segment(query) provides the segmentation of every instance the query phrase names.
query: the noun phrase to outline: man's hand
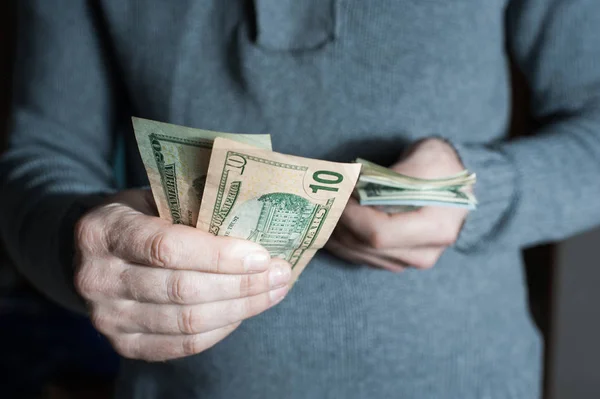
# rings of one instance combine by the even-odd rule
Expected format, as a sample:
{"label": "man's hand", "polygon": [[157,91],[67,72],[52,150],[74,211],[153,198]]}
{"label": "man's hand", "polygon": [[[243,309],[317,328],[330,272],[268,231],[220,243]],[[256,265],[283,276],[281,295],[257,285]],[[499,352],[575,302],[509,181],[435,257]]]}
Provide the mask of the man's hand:
{"label": "man's hand", "polygon": [[[349,261],[383,268],[393,271],[400,271],[409,266],[425,269],[433,267],[445,249],[455,242],[468,212],[463,209],[447,207],[424,207],[414,212],[387,214],[372,207],[360,206],[356,200],[351,198],[331,238],[327,244],[327,248],[339,257]],[[461,172],[464,168],[454,149],[445,141],[438,139],[426,139],[415,144],[407,155],[390,168],[395,171],[406,175],[423,178],[439,178]]]}
{"label": "man's hand", "polygon": [[83,217],[76,226],[75,241],[77,251],[75,283],[78,292],[87,300],[93,325],[107,337],[118,352],[125,357],[155,361],[171,359],[202,352],[228,336],[244,319],[257,315],[281,301],[288,291],[291,272],[290,264],[282,260],[271,260],[266,249],[252,242],[226,237],[217,237],[190,227],[171,224],[152,215],[156,212],[150,192],[138,190],[124,192],[110,199],[107,204],[92,211]]}

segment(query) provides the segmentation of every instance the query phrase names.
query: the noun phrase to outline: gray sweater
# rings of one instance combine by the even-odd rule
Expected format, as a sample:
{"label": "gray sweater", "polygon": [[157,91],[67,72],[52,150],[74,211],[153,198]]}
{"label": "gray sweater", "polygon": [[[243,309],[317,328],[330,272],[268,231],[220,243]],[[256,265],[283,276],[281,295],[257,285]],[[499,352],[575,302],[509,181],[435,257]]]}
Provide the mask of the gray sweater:
{"label": "gray sweater", "polygon": [[[457,242],[430,271],[409,270],[399,274],[347,264],[322,250],[281,305],[248,321],[222,342],[198,356],[156,364],[124,360],[118,390],[119,398],[449,398],[535,398],[540,390],[541,341],[528,312],[520,249],[528,245],[560,239],[600,224],[600,2],[596,0],[185,0],[110,1],[20,0],[20,30],[10,150],[0,162],[0,228],[9,252],[22,273],[51,298],[74,309],[81,303],[72,290],[69,249],[72,222],[103,193],[119,189],[113,173],[117,144],[123,142],[128,187],[147,185],[129,122],[130,115],[213,130],[273,134],[273,147],[282,153],[347,162],[358,155],[386,165],[393,161],[410,141],[433,134],[444,136],[456,146],[465,165],[477,173],[478,210],[470,214]],[[508,141],[509,81],[505,43],[533,89],[531,107],[540,127],[531,138]]]}

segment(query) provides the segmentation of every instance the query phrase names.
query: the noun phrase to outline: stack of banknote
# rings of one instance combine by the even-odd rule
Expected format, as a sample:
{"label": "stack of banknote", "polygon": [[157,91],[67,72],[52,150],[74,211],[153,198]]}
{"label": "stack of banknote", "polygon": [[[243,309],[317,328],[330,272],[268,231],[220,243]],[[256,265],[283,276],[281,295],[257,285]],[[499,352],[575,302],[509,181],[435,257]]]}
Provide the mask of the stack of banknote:
{"label": "stack of banknote", "polygon": [[476,175],[465,170],[457,174],[437,179],[423,179],[407,176],[396,172],[363,159],[358,158],[356,162],[362,164],[362,171],[355,192],[361,205],[372,206],[378,206],[389,212],[412,210],[424,206],[451,206],[469,209],[475,209],[477,201],[470,188],[476,182]]}
{"label": "stack of banknote", "polygon": [[446,179],[434,180],[416,179],[400,175],[364,160],[352,163],[338,163],[283,154],[272,151],[270,136],[226,133],[195,129],[139,118],[131,118],[141,156],[146,169],[159,216],[174,223],[192,226],[214,235],[241,238],[257,242],[268,250],[272,257],[279,257],[292,263],[294,281],[317,251],[324,246],[337,223],[351,195],[358,195],[362,205],[382,205],[392,207],[390,211],[401,211],[398,207],[447,204],[471,207],[475,204],[474,196],[461,190],[474,181],[475,176],[466,172]]}

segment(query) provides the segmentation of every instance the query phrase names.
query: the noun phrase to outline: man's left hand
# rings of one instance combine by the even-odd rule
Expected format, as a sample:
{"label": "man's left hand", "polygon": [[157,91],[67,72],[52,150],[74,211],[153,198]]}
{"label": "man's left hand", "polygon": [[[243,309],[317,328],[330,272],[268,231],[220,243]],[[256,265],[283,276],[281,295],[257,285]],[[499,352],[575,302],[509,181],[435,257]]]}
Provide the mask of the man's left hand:
{"label": "man's left hand", "polygon": [[[368,206],[360,206],[355,199],[351,198],[332,236],[326,246],[328,250],[341,258],[354,263],[365,264],[394,271],[401,271],[406,267],[425,269],[433,267],[445,249],[455,242],[468,212],[467,210],[453,207],[424,207],[412,212],[389,214]],[[464,167],[452,146],[441,139],[429,138],[416,143],[406,156],[390,168],[395,171],[409,176],[423,178],[441,178],[461,172]]]}

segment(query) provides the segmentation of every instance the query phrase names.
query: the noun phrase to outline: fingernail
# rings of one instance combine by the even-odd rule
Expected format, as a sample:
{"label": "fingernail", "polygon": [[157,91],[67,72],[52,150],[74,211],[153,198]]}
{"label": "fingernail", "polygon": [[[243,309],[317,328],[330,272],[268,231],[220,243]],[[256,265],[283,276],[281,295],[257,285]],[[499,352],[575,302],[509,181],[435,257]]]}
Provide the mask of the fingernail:
{"label": "fingernail", "polygon": [[259,272],[265,270],[268,266],[270,260],[270,256],[268,254],[261,252],[257,252],[248,255],[244,259],[244,267],[247,272]]}
{"label": "fingernail", "polygon": [[269,283],[271,288],[276,288],[285,285],[289,282],[291,275],[291,271],[289,266],[282,264],[278,264],[273,266],[269,273]]}
{"label": "fingernail", "polygon": [[275,304],[279,302],[284,298],[287,293],[290,287],[286,285],[286,286],[270,291],[269,296],[270,294],[270,299],[272,304]]}

